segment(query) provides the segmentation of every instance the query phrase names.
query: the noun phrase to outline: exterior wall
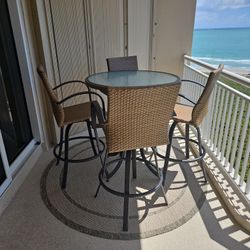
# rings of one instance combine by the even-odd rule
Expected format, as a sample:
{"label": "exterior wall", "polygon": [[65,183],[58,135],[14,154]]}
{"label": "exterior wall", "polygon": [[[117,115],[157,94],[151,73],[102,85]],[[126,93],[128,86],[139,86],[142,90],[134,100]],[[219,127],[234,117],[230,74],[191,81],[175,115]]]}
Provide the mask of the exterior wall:
{"label": "exterior wall", "polygon": [[152,54],[153,62],[152,62],[154,70],[165,71],[177,74],[182,76],[183,70],[183,55],[191,53],[194,22],[196,2],[196,0],[154,0],[153,35],[153,49]]}
{"label": "exterior wall", "polygon": [[152,27],[152,12],[153,0],[128,0],[128,40],[128,55],[137,55],[138,61],[138,65],[139,69],[147,70],[151,68],[151,51],[152,33],[151,35]]}
{"label": "exterior wall", "polygon": [[92,38],[93,48],[93,55],[94,72],[98,72],[107,71],[106,58],[120,56],[124,56],[124,35],[123,4],[123,0],[96,0],[94,1],[90,1],[90,9]]}

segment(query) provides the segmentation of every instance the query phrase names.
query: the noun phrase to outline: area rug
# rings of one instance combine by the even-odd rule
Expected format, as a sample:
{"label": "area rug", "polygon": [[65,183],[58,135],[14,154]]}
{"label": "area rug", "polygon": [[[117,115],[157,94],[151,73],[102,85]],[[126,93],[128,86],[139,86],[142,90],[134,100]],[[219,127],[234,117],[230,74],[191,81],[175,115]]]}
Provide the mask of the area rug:
{"label": "area rug", "polygon": [[[101,168],[100,159],[87,162],[74,164],[70,162],[68,176],[67,188],[63,191],[59,185],[62,172],[63,162],[56,166],[55,160],[51,161],[45,169],[41,178],[41,196],[43,201],[51,213],[59,220],[66,225],[82,233],[89,234],[98,237],[123,240],[130,240],[146,238],[165,233],[175,229],[190,220],[201,207],[206,198],[205,195],[207,185],[203,181],[203,176],[199,165],[195,164],[191,166],[187,164],[182,164],[170,163],[168,170],[166,184],[164,188],[168,202],[166,206],[161,189],[155,193],[142,198],[136,198],[130,199],[129,210],[129,228],[128,232],[122,232],[122,225],[123,198],[111,194],[102,188],[96,199],[94,196],[98,183],[98,174]],[[153,187],[157,181],[157,177],[152,174],[143,163],[138,161],[137,164],[137,179],[131,179],[131,187],[130,192],[140,192],[145,191]],[[110,180],[108,185],[118,191],[123,191],[124,187],[124,165],[122,165],[115,175]],[[70,148],[70,157],[74,158],[86,156],[92,153],[88,144],[85,143],[74,146]],[[176,157],[182,157],[182,152],[178,145],[175,145],[175,151],[170,153]],[[163,160],[159,159],[159,165],[163,167]],[[158,149],[164,151],[164,148]]]}

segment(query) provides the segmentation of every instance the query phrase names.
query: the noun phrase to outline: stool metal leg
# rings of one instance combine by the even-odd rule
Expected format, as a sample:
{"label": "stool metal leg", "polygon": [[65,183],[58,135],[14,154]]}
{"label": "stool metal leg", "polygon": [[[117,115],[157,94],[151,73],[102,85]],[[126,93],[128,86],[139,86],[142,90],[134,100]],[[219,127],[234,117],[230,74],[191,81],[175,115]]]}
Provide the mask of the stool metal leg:
{"label": "stool metal leg", "polygon": [[127,151],[126,154],[125,170],[125,174],[124,191],[124,200],[123,217],[123,231],[128,231],[128,223],[129,205],[129,196],[130,178],[130,167],[131,155],[131,151]]}
{"label": "stool metal leg", "polygon": [[132,150],[132,165],[133,177],[135,180],[137,176],[136,161],[136,150]]}
{"label": "stool metal leg", "polygon": [[176,127],[177,123],[178,122],[174,121],[170,128],[169,133],[169,145],[168,143],[166,152],[164,165],[163,170],[163,181],[162,185],[164,186],[165,185],[166,175],[168,167],[169,160],[172,144],[172,139],[175,127]]}
{"label": "stool metal leg", "polygon": [[[108,155],[106,150],[105,154],[104,159],[103,161],[101,153],[100,155],[100,159],[102,167],[102,177],[104,173],[105,173],[106,169],[106,163]],[[100,152],[100,145],[98,133],[96,128],[94,126],[94,134],[96,139],[96,143],[98,152]],[[101,185],[99,181],[99,183],[94,197],[96,198],[99,192]]]}
{"label": "stool metal leg", "polygon": [[91,146],[93,151],[94,155],[97,155],[97,153],[94,143],[92,132],[90,122],[88,119],[87,122],[86,120],[89,135],[90,139]]}
{"label": "stool metal leg", "polygon": [[[100,155],[102,167],[102,178],[103,176],[105,171],[107,159],[108,154],[106,153],[108,152],[105,152],[104,161],[102,161],[101,155]],[[100,182],[99,182],[96,192],[94,196],[96,198],[99,192],[101,186]]]}
{"label": "stool metal leg", "polygon": [[[199,154],[202,155],[202,146],[201,146],[202,144],[201,139],[201,135],[199,127],[196,127],[198,140],[199,144]],[[207,182],[207,178],[203,163],[203,158],[202,160],[201,158],[200,163],[203,173],[205,181],[206,182]]]}
{"label": "stool metal leg", "polygon": [[56,163],[56,165],[58,165],[60,161],[61,153],[62,153],[63,141],[64,127],[61,127],[60,130],[60,135],[59,150],[58,157]]}
{"label": "stool metal leg", "polygon": [[69,132],[72,125],[73,124],[68,124],[70,125],[67,125],[65,132],[65,149],[64,151],[65,157],[64,161],[63,176],[61,187],[63,189],[67,188],[66,187],[67,180],[68,166],[68,161],[69,145]]}
{"label": "stool metal leg", "polygon": [[[161,179],[161,174],[162,174],[159,169],[157,157],[156,151],[156,147],[152,147],[153,152],[155,160],[155,164],[157,169],[159,179],[160,177]],[[166,205],[168,205],[168,203],[164,189],[163,185],[162,184],[161,182],[161,189]]]}
{"label": "stool metal leg", "polygon": [[[98,129],[94,128],[94,134],[96,139],[97,149],[99,153],[101,149],[100,146],[100,141],[97,130]],[[106,178],[107,183],[109,180],[109,175],[105,164],[107,164],[103,161],[101,154],[100,157],[99,155],[102,166],[104,166],[104,170],[103,175],[105,172]],[[105,153],[105,158],[104,160],[106,160],[107,156]]]}
{"label": "stool metal leg", "polygon": [[185,142],[186,156],[187,160],[189,157],[189,124],[186,124],[185,129]]}

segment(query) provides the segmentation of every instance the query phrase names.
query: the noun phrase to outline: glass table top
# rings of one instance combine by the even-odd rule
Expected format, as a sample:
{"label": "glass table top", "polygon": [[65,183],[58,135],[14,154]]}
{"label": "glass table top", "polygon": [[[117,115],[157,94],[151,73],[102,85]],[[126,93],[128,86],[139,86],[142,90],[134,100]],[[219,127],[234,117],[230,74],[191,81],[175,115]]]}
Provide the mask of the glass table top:
{"label": "glass table top", "polygon": [[86,78],[86,82],[91,85],[98,86],[103,88],[114,87],[126,88],[141,87],[157,86],[169,84],[179,84],[181,79],[177,76],[169,73],[154,71],[147,71],[139,70],[137,71],[125,71],[107,72],[103,72],[94,74]]}

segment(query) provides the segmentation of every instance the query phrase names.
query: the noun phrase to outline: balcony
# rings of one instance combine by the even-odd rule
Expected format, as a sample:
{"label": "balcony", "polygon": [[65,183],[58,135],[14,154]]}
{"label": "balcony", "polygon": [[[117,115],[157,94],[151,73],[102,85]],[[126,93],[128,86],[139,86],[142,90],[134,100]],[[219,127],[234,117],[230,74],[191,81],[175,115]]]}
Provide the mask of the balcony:
{"label": "balcony", "polygon": [[[250,113],[249,104],[250,98],[245,94],[234,89],[223,82],[224,77],[247,87],[250,80],[225,70],[213,93],[208,114],[201,127],[203,142],[207,152],[205,159],[206,169],[209,176],[209,184],[204,184],[201,170],[198,164],[190,164],[170,166],[169,175],[169,185],[166,192],[170,203],[166,217],[162,216],[155,217],[151,213],[158,214],[156,198],[154,204],[147,204],[147,200],[134,202],[131,206],[135,207],[143,214],[133,219],[138,223],[131,222],[131,232],[123,234],[120,227],[121,219],[114,218],[110,215],[110,225],[105,225],[106,218],[98,218],[99,214],[107,212],[105,207],[109,205],[103,192],[95,203],[98,208],[90,207],[97,213],[90,217],[86,216],[86,210],[81,215],[77,201],[82,202],[81,197],[74,197],[73,206],[60,211],[65,201],[60,199],[61,191],[56,189],[56,185],[52,185],[51,178],[57,183],[56,174],[61,175],[59,170],[50,176],[51,169],[55,169],[52,152],[44,152],[8,207],[0,218],[0,224],[5,225],[5,230],[0,232],[1,244],[1,249],[163,249],[246,249],[250,246],[248,233],[249,227],[249,191],[250,187],[249,160],[250,141],[249,134],[249,117]],[[212,66],[185,55],[183,78],[195,80],[205,84],[207,75]],[[93,200],[92,192],[88,187],[94,179],[86,186],[77,177],[85,169],[76,170],[75,166],[70,166],[71,178],[76,174],[75,181],[79,188],[83,184],[83,190],[87,195],[87,199]],[[200,93],[201,89],[188,87],[183,84],[181,90],[196,100]],[[178,140],[175,144],[175,149],[171,154],[180,157],[184,145]],[[114,211],[121,206],[121,202],[112,200]],[[74,185],[69,183],[69,193],[78,187]],[[181,126],[175,132],[177,136],[184,131]],[[154,230],[148,231],[146,227],[150,227],[155,223]],[[76,218],[80,219],[78,223],[73,222]],[[193,155],[197,151],[193,145]],[[165,147],[158,149],[165,151]],[[73,153],[78,156],[79,151]],[[171,223],[163,220],[167,218]],[[85,215],[88,221],[83,220]],[[96,220],[89,222],[90,218]],[[183,214],[177,213],[181,210]],[[111,232],[116,228],[116,232]],[[182,174],[180,177],[177,172]]]}
{"label": "balcony", "polygon": [[[199,163],[183,164],[170,163],[165,190],[169,205],[165,206],[161,191],[144,199],[131,199],[130,206],[129,232],[122,232],[122,200],[106,193],[103,189],[95,200],[94,195],[98,182],[97,176],[100,168],[99,160],[80,164],[70,164],[68,186],[65,192],[59,186],[62,164],[56,167],[52,149],[58,138],[58,130],[44,91],[41,87],[36,70],[37,65],[42,62],[45,66],[52,85],[76,78],[84,81],[85,77],[95,72],[106,71],[106,58],[114,56],[138,55],[140,69],[152,69],[174,73],[185,79],[195,80],[205,85],[209,72],[215,67],[184,54],[190,54],[196,1],[192,0],[137,0],[116,0],[98,1],[80,0],[72,1],[50,0],[39,1],[27,0],[23,1],[5,1],[10,13],[13,34],[8,34],[14,39],[20,66],[20,86],[24,88],[24,100],[27,104],[27,115],[30,119],[32,138],[12,162],[7,159],[6,149],[1,136],[4,129],[0,128],[0,249],[133,249],[137,250],[166,249],[250,249],[250,211],[250,79],[225,70],[218,81],[209,105],[209,112],[201,126],[202,141],[207,153],[204,159],[205,166],[209,179],[209,183],[205,184]],[[138,176],[136,181],[132,180],[132,188],[136,191],[147,190],[153,179],[143,164],[138,161]],[[75,158],[89,154],[91,149],[87,143],[77,144],[71,143],[70,155]],[[203,90],[198,86],[183,85],[180,90],[195,102]],[[174,141],[174,147],[171,153],[172,157],[184,157],[185,146],[183,141]],[[110,185],[117,185],[123,182],[123,166],[110,181]],[[59,89],[58,94],[59,98],[85,89],[70,87],[65,90]],[[81,124],[72,128],[72,135],[85,135],[85,128]],[[179,126],[174,133],[178,136],[185,133],[183,127]],[[10,116],[10,125],[14,118],[8,105],[6,117]],[[197,150],[195,145],[190,144],[192,154],[196,156]],[[71,104],[76,104],[85,100],[80,98],[73,100]],[[14,91],[15,97],[21,99],[20,92]],[[157,149],[165,153],[165,147],[161,146]],[[158,158],[161,168],[164,161]],[[197,137],[194,130],[191,137]],[[2,72],[0,67],[0,86]],[[146,157],[150,157],[150,150]]]}

